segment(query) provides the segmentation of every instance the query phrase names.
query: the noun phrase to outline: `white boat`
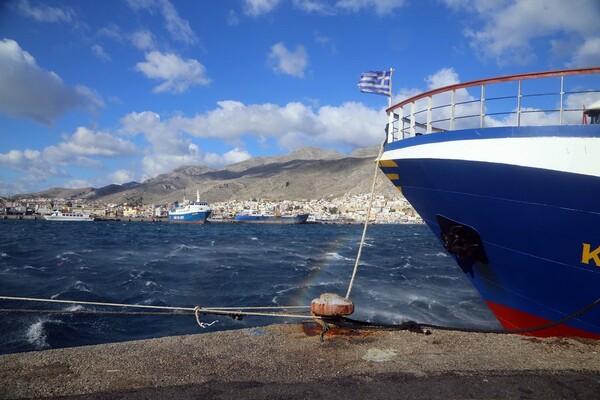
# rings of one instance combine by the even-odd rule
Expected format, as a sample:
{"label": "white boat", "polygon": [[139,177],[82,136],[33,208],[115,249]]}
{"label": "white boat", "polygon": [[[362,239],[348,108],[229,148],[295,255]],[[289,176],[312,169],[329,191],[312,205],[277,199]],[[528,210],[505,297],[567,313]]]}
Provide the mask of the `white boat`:
{"label": "white boat", "polygon": [[193,202],[185,199],[185,195],[182,205],[175,204],[168,212],[168,222],[180,223],[203,224],[210,215],[212,210],[207,202],[200,200],[199,190],[197,192],[197,196],[196,201]]}
{"label": "white boat", "polygon": [[70,213],[68,212],[64,213],[58,210],[49,215],[44,216],[45,219],[51,221],[94,221],[94,218],[88,214],[83,213],[79,212]]}

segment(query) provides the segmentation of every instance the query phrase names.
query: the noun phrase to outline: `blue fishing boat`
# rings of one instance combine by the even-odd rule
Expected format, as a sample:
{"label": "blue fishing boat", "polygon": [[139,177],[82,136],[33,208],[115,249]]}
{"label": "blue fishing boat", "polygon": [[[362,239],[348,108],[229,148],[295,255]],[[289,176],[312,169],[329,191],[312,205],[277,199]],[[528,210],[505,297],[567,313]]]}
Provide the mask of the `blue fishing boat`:
{"label": "blue fishing boat", "polygon": [[457,84],[423,93],[389,107],[384,150],[379,160],[379,167],[410,202],[481,295],[506,330],[519,330],[549,325],[550,328],[528,333],[537,336],[575,336],[600,339],[600,307],[596,307],[600,294],[600,104],[600,67],[514,75]]}
{"label": "blue fishing boat", "polygon": [[200,200],[199,190],[197,192],[197,196],[196,201],[190,201],[185,199],[185,194],[182,204],[180,205],[176,203],[168,211],[168,222],[179,223],[203,224],[210,215],[212,210],[207,202]]}

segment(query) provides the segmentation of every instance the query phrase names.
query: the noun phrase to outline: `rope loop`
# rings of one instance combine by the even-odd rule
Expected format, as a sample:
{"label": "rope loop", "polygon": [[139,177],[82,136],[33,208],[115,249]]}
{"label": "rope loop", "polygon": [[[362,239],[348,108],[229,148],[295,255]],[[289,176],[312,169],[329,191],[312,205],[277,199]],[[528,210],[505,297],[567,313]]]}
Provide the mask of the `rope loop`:
{"label": "rope loop", "polygon": [[201,308],[199,306],[195,306],[194,309],[195,318],[197,323],[200,327],[204,329],[213,325],[215,323],[220,321],[216,320],[215,320],[209,323],[201,322],[199,316]]}

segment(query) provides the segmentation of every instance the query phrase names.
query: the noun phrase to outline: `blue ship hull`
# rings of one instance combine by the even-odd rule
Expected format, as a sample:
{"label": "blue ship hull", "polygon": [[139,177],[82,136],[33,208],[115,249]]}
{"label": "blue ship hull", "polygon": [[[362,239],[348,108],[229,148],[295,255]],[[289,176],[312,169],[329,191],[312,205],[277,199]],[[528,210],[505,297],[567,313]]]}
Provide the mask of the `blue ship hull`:
{"label": "blue ship hull", "polygon": [[[546,149],[561,148],[564,141],[564,153],[582,151],[582,157],[598,148],[600,125],[575,126],[511,127],[448,131],[443,133],[418,136],[386,144],[380,167],[408,200],[445,247],[453,254],[458,264],[506,329],[524,329],[559,321],[592,303],[600,297],[600,161],[588,163],[589,170],[576,170],[579,157],[568,154],[573,160],[571,164],[561,161],[562,152],[547,154]],[[579,336],[600,339],[600,306],[564,324],[533,334],[537,336]],[[492,148],[504,145],[513,149],[512,154],[505,154]],[[457,245],[455,240],[461,231],[467,244]],[[436,156],[438,149],[444,149],[447,158]],[[573,147],[570,143],[585,143],[579,147]],[[521,142],[527,146],[516,146]],[[524,149],[525,155],[518,155]]]}
{"label": "blue ship hull", "polygon": [[206,222],[206,220],[210,214],[210,212],[196,212],[176,214],[169,213],[168,221],[172,223],[181,223],[198,224],[202,224]]}

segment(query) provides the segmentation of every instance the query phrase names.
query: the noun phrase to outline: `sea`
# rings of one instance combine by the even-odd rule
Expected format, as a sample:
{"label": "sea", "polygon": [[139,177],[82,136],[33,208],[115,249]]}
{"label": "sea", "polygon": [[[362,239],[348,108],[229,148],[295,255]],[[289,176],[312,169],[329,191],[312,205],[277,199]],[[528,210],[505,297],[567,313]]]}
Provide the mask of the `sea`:
{"label": "sea", "polygon": [[[246,307],[307,306],[322,293],[335,293],[346,296],[363,231],[363,225],[314,224],[290,225],[211,223],[200,225],[185,225],[151,222],[62,222],[38,220],[1,220],[0,225],[0,296],[176,307]],[[498,329],[499,324],[458,267],[425,225],[369,225],[350,297],[355,305],[354,320],[392,324],[410,321],[456,327]],[[247,316],[241,319],[220,315],[202,315],[202,328],[190,314],[152,315],[130,313],[133,309],[82,305],[0,300],[0,354],[59,348],[247,328],[255,328],[276,323],[299,323],[295,318]]]}

